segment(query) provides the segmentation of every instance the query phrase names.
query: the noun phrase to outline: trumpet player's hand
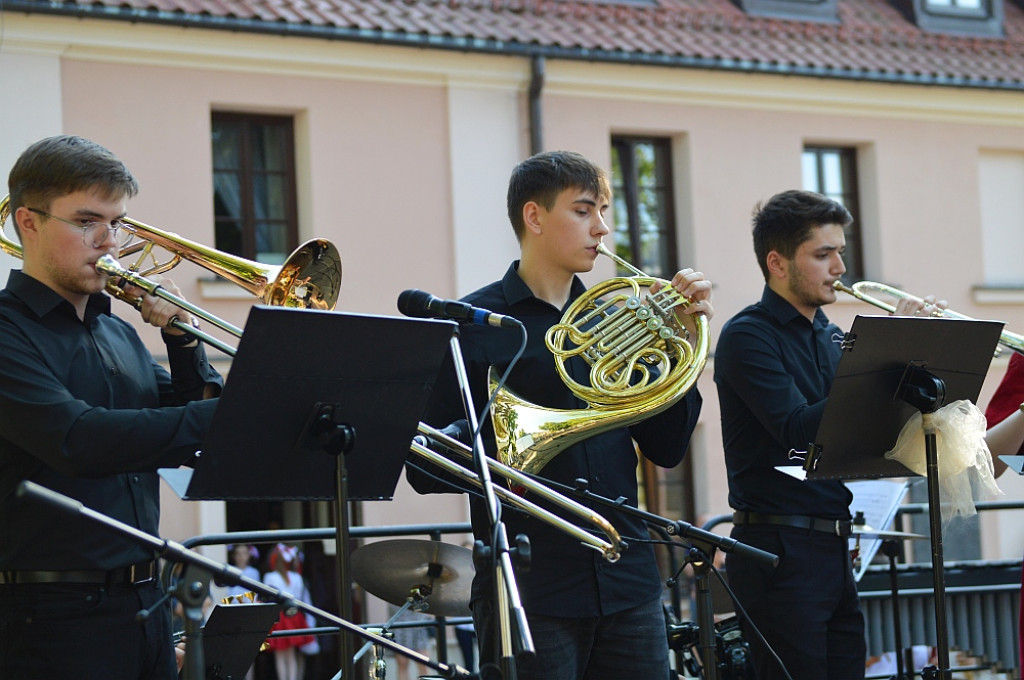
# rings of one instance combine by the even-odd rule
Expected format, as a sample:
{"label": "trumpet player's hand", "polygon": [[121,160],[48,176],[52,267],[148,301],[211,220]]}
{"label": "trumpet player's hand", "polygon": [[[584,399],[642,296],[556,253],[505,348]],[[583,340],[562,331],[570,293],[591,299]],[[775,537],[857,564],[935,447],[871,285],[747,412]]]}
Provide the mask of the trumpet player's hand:
{"label": "trumpet player's hand", "polygon": [[[183,330],[170,326],[174,319],[179,319],[184,323],[190,323],[191,317],[189,313],[167,300],[147,293],[139,288],[129,285],[125,289],[128,294],[141,296],[141,303],[140,312],[144,321],[163,330],[166,334],[179,336],[184,334]],[[181,293],[173,281],[165,277],[155,276],[150,279],[157,283],[169,293],[176,297],[182,298]]]}
{"label": "trumpet player's hand", "polygon": [[[677,308],[677,315],[702,313],[710,320],[714,314],[711,298],[712,283],[704,277],[703,273],[688,268],[676,272],[670,283],[676,291],[682,295],[691,299],[693,303],[683,308]],[[651,287],[652,293],[660,289],[660,284],[656,281]]]}
{"label": "trumpet player's hand", "polygon": [[943,309],[944,311],[948,306],[947,300],[936,300],[934,296],[930,295],[921,299],[913,297],[907,297],[899,300],[892,315],[897,316],[940,316]]}

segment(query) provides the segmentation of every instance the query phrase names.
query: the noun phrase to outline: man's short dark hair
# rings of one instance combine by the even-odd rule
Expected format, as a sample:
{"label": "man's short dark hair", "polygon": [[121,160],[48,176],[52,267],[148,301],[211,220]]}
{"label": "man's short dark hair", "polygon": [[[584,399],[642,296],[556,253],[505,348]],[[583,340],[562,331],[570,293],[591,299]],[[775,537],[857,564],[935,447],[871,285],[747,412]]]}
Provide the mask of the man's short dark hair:
{"label": "man's short dark hair", "polygon": [[46,211],[53,200],[78,191],[96,190],[106,197],[117,199],[133,197],[138,191],[138,183],[125,164],[106,148],[96,143],[78,136],[60,135],[41,140],[28,147],[18,159],[9,174],[8,184],[11,214],[23,205]]}
{"label": "man's short dark hair", "polygon": [[507,205],[508,215],[517,239],[521,241],[525,227],[522,216],[523,206],[532,200],[548,210],[552,208],[559,194],[566,189],[575,188],[591,194],[598,199],[608,199],[612,195],[606,172],[578,153],[569,151],[551,151],[537,154],[520,163],[513,171],[509,183],[507,195]]}
{"label": "man's short dark hair", "polygon": [[755,207],[753,218],[753,239],[755,254],[767,282],[769,278],[767,255],[774,250],[787,259],[792,259],[800,245],[811,237],[813,229],[824,225],[837,224],[845,228],[854,221],[848,210],[839,202],[818,193],[801,190],[789,190],[777,194]]}

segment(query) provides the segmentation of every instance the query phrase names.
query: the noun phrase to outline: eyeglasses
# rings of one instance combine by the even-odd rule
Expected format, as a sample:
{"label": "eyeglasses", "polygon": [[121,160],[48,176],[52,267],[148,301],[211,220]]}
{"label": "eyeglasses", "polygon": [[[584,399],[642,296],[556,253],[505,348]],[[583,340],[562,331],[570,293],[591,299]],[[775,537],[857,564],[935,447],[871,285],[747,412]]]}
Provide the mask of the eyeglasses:
{"label": "eyeglasses", "polygon": [[53,219],[82,230],[83,243],[88,247],[99,248],[107,241],[108,237],[112,235],[118,247],[124,247],[133,239],[134,233],[127,224],[119,220],[114,220],[109,223],[92,221],[80,223],[58,217],[38,209],[27,208],[32,212],[49,219]]}

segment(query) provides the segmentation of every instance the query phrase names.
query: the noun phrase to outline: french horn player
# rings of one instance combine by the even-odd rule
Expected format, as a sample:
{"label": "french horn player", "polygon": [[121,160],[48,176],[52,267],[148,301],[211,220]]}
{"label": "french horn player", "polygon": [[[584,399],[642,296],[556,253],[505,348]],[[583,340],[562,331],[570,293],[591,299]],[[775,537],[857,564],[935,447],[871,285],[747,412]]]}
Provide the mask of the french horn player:
{"label": "french horn player", "polygon": [[[526,331],[526,346],[495,398],[492,414],[484,417],[483,440],[488,455],[547,480],[571,485],[582,478],[594,493],[637,505],[637,451],[658,465],[671,468],[681,461],[700,412],[701,398],[694,385],[707,358],[707,322],[712,315],[710,282],[699,272],[684,268],[668,281],[648,280],[619,297],[608,287],[588,291],[577,274],[591,271],[610,231],[604,219],[612,198],[607,173],[577,153],[560,151],[538,154],[522,162],[511,172],[506,207],[522,253],[502,278],[462,299],[471,305],[520,320]],[[668,649],[660,598],[662,586],[652,547],[635,539],[647,536],[643,523],[627,514],[602,510],[630,545],[614,563],[566,534],[523,513],[507,510],[502,515],[510,539],[521,534],[529,538],[529,570],[517,564],[516,577],[537,655],[521,655],[516,664],[518,678],[665,678],[669,672]],[[491,396],[488,375],[501,376],[519,351],[524,336],[514,329],[475,325],[462,327],[460,342],[475,405],[480,409]],[[470,601],[485,675],[496,661],[493,571],[478,567]],[[451,362],[443,367],[424,420],[440,427],[466,418]],[[409,479],[420,493],[452,490],[410,459]],[[479,498],[471,495],[471,512],[476,540],[490,546],[487,514]],[[622,278],[617,287],[631,285]]]}

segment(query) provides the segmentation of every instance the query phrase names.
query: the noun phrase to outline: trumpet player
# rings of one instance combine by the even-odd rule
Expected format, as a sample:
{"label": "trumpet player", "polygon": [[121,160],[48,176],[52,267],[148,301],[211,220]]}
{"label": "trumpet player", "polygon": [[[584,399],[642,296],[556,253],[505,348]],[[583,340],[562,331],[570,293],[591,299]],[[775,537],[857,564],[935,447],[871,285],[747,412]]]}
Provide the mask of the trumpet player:
{"label": "trumpet player", "polygon": [[[10,214],[23,250],[23,268],[13,271],[0,296],[0,526],[0,678],[13,679],[101,677],[107,680],[172,680],[177,674],[169,604],[153,609],[162,592],[154,553],[109,530],[15,495],[16,486],[26,479],[80,501],[88,507],[150,534],[158,533],[159,495],[157,468],[183,465],[194,455],[211,420],[223,380],[208,363],[202,343],[169,325],[175,317],[189,322],[188,314],[160,298],[142,296],[141,318],[162,330],[170,372],[154,360],[131,325],[111,313],[107,276],[95,270],[101,255],[117,255],[128,234],[123,223],[128,199],[135,195],[139,185],[124,163],[102,146],[80,137],[62,135],[35,142],[21,154],[9,174]],[[152,610],[142,623],[136,621],[137,611]],[[161,283],[175,293],[172,282]]]}
{"label": "trumpet player", "polygon": [[[515,669],[520,680],[668,678],[669,658],[661,600],[662,586],[652,547],[635,541],[617,563],[609,563],[573,538],[530,517],[508,512],[502,514],[510,537],[525,533],[532,542],[530,571],[517,570],[517,583],[536,649],[534,658],[520,657]],[[560,320],[567,306],[586,292],[578,274],[592,269],[598,255],[597,246],[610,231],[603,218],[611,202],[611,189],[604,171],[577,153],[555,150],[530,157],[513,170],[508,187],[506,209],[522,253],[499,280],[463,298],[466,303],[521,320],[528,333],[525,351],[508,378],[508,387],[526,399],[547,407],[574,409],[585,406],[560,379],[544,339],[546,331]],[[644,421],[600,434],[567,448],[543,468],[541,476],[567,485],[582,477],[594,493],[637,505],[635,440],[646,457],[662,467],[673,467],[681,461],[701,409],[701,397],[694,388],[667,410]],[[461,347],[476,405],[487,402],[487,372],[492,365],[502,374],[515,356],[523,338],[512,330],[470,325],[462,330]],[[472,585],[471,606],[480,648],[482,678],[496,678],[493,583],[490,570],[478,570]],[[465,417],[450,365],[443,369],[425,420],[447,424]],[[711,283],[700,273],[686,268],[672,276],[670,285],[693,301],[678,314],[711,314]],[[601,509],[623,536],[646,536],[646,528],[638,519]],[[476,539],[491,545],[484,503],[471,499],[471,513]],[[413,470],[409,478],[420,492],[438,490]],[[495,456],[493,431],[488,422],[483,435],[488,455]],[[571,361],[573,373],[586,374],[585,364],[577,357]]]}
{"label": "trumpet player", "polygon": [[[780,556],[775,569],[733,552],[725,556],[730,585],[747,613],[781,659],[793,680],[859,680],[864,677],[866,650],[864,626],[848,551],[851,494],[840,481],[799,481],[775,469],[790,464],[787,454],[792,449],[802,450],[815,436],[841,354],[842,331],[828,320],[821,307],[836,301],[832,284],[844,274],[845,229],[853,218],[843,205],[817,193],[793,190],[779,193],[757,207],[753,219],[753,248],[766,282],[759,302],[742,310],[723,327],[716,349],[715,378],[719,395],[731,507],[735,510],[732,538]],[[760,680],[788,677],[748,626],[745,630]],[[902,299],[895,309],[897,316],[930,313],[934,308],[934,299]]]}

